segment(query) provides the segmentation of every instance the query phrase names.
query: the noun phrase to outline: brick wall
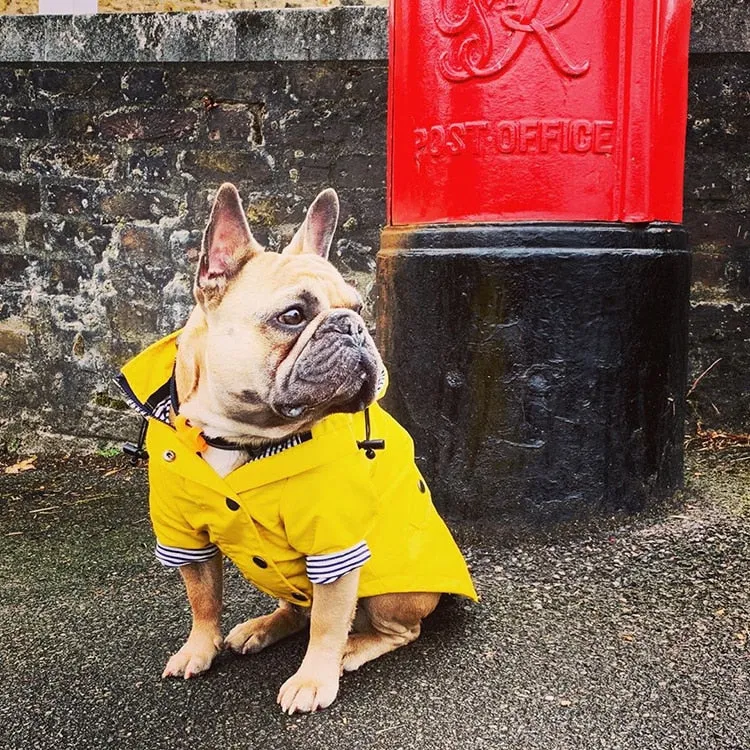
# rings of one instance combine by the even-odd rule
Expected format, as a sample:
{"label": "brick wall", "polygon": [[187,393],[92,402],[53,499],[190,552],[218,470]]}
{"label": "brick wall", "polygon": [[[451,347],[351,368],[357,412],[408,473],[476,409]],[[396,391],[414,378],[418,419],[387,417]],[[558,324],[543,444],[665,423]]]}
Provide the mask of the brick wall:
{"label": "brick wall", "polygon": [[247,200],[249,221],[261,241],[279,244],[303,218],[306,207],[321,188],[334,184],[341,196],[341,220],[333,256],[341,270],[367,292],[371,287],[379,229],[384,213],[385,63],[334,63],[229,65],[0,66],[0,101],[5,109],[0,124],[0,325],[0,408],[3,442],[13,448],[22,437],[28,445],[69,448],[58,436],[76,436],[85,448],[126,434],[132,425],[119,395],[109,383],[116,365],[183,322],[191,304],[192,273],[212,191],[224,180],[233,180]]}

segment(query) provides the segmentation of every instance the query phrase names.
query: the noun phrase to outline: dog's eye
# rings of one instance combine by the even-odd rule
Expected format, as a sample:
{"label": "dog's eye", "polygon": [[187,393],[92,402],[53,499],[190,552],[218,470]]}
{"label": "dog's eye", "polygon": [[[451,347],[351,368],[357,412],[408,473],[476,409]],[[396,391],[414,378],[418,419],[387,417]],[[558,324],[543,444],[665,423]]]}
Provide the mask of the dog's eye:
{"label": "dog's eye", "polygon": [[304,314],[301,308],[297,306],[293,306],[277,316],[277,320],[284,325],[289,326],[300,326],[305,320]]}

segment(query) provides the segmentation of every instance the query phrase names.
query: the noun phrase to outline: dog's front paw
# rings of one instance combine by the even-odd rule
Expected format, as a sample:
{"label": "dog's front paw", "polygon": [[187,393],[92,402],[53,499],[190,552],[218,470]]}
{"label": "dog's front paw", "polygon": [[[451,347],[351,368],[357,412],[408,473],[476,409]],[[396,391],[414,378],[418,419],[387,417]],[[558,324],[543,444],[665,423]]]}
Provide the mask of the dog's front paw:
{"label": "dog's front paw", "polygon": [[251,654],[256,653],[268,646],[304,628],[308,621],[306,614],[289,604],[282,601],[273,613],[251,619],[236,626],[231,630],[224,642],[225,647],[242,654]]}
{"label": "dog's front paw", "polygon": [[284,712],[290,714],[297,712],[309,713],[330,706],[336,698],[338,691],[340,669],[337,665],[333,670],[329,667],[322,669],[312,669],[303,665],[295,674],[284,683],[280,689],[277,700]]}
{"label": "dog's front paw", "polygon": [[288,634],[278,610],[271,614],[255,618],[239,624],[230,631],[225,640],[225,647],[239,654],[254,654],[284,637]]}
{"label": "dog's front paw", "polygon": [[221,649],[223,642],[220,634],[213,635],[191,635],[181,649],[170,657],[162,674],[162,678],[171,677],[182,677],[188,679],[209,669],[214,659]]}

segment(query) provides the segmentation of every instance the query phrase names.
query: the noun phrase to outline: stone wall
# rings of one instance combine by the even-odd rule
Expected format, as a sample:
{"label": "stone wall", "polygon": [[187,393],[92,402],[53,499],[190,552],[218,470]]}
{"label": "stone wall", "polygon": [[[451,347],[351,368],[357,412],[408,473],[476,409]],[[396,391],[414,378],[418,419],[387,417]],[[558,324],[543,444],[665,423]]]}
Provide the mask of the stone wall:
{"label": "stone wall", "polygon": [[[248,219],[261,240],[278,245],[301,219],[310,200],[323,186],[336,186],[343,204],[333,259],[365,291],[371,291],[379,231],[384,219],[386,75],[386,14],[379,8],[340,8],[336,10],[158,16],[103,16],[77,19],[17,17],[0,20],[0,449],[89,450],[133,433],[134,421],[110,381],[118,365],[157,336],[179,326],[189,309],[192,267],[212,191],[224,180],[235,180],[248,203]],[[685,215],[695,248],[691,367],[694,378],[720,358],[690,396],[696,414],[707,425],[742,431],[748,413],[747,372],[750,365],[750,227],[747,210],[750,188],[749,126],[750,32],[740,9],[697,0],[692,54]]]}
{"label": "stone wall", "polygon": [[685,222],[689,230],[693,257],[693,278],[691,311],[690,370],[694,380],[714,366],[700,381],[689,399],[693,415],[707,427],[744,432],[750,431],[750,206],[750,57],[749,51],[719,52],[693,54],[691,59],[685,200]]}
{"label": "stone wall", "polygon": [[[247,203],[249,221],[260,240],[277,246],[301,221],[307,206],[321,188],[334,184],[341,196],[341,220],[333,256],[340,269],[366,292],[371,289],[384,201],[386,67],[382,50],[376,60],[323,60],[327,56],[345,57],[335,45],[313,50],[287,27],[285,41],[291,51],[279,50],[273,33],[254,50],[254,56],[275,54],[281,61],[120,63],[85,64],[52,62],[0,64],[0,279],[0,430],[5,448],[89,449],[133,432],[133,419],[110,380],[119,365],[159,335],[179,327],[190,309],[193,267],[212,192],[223,180],[235,181]],[[202,41],[189,50],[193,59],[223,51],[211,39],[241,43],[220,25],[202,26]],[[173,47],[160,51],[155,39],[149,52],[168,58],[177,45],[173,25],[185,18],[143,23]],[[343,41],[356,51],[368,47],[357,40],[356,26],[364,17],[358,8],[355,21],[328,15],[324,21],[346,32]],[[99,36],[113,45],[108,26],[93,18],[83,37]],[[303,63],[289,57],[308,54],[319,59]],[[75,42],[56,38],[61,49]]]}
{"label": "stone wall", "polygon": [[[98,13],[171,12],[239,10],[249,10],[269,8],[330,7],[342,5],[387,5],[387,0],[98,0]],[[0,13],[15,14],[36,14],[39,10],[39,0],[0,0]]]}

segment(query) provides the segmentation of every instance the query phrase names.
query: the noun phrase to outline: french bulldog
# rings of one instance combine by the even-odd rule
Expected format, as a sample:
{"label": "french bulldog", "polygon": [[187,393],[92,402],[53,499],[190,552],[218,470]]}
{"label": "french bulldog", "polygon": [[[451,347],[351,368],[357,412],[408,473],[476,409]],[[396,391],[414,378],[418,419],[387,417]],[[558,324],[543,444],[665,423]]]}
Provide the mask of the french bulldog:
{"label": "french bulldog", "polygon": [[[205,232],[194,282],[195,306],[183,330],[149,348],[123,368],[122,386],[134,406],[147,416],[151,515],[157,539],[157,556],[166,565],[179,568],[192,612],[192,627],[185,644],[169,658],[162,676],[191,678],[207,670],[223,647],[239,654],[252,654],[309,625],[309,642],[301,666],[279,689],[277,703],[289,714],[327,707],[336,699],[341,674],[417,639],[423,619],[435,609],[442,592],[477,598],[462,555],[431,503],[428,488],[414,462],[413,445],[407,433],[378,404],[388,376],[361,314],[362,298],[327,259],[340,212],[338,198],[331,188],[319,193],[290,243],[280,252],[266,251],[251,234],[237,189],[227,182],[217,193]],[[224,639],[221,628],[223,556],[230,557],[250,581],[279,600],[275,612],[237,624]]]}

